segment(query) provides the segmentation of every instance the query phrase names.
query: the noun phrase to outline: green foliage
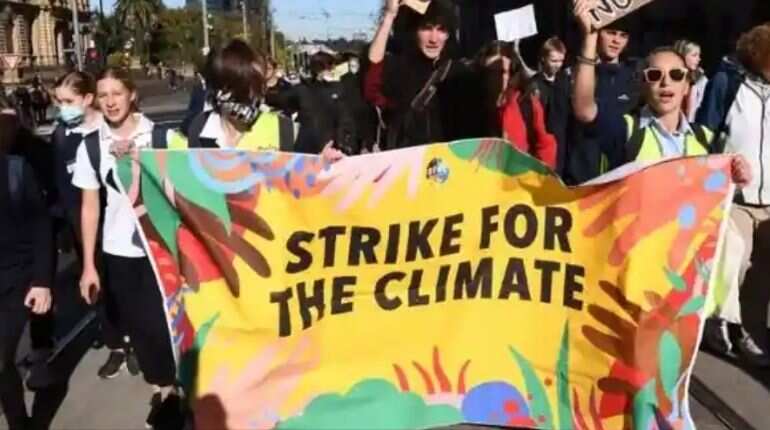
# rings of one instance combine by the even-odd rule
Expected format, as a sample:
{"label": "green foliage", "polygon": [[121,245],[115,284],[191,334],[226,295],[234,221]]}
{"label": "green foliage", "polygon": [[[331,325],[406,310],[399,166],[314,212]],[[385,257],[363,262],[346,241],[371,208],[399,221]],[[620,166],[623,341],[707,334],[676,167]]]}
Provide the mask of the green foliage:
{"label": "green foliage", "polygon": [[107,66],[112,67],[120,68],[126,66],[125,57],[123,52],[114,52],[109,54],[107,58]]}
{"label": "green foliage", "polygon": [[134,37],[135,47],[134,53],[146,60],[149,53],[148,47],[151,39],[151,30],[156,21],[157,14],[164,8],[161,0],[116,0],[115,7],[115,16],[118,20],[118,25],[122,26],[129,29]]}
{"label": "green foliage", "polygon": [[570,348],[569,335],[569,323],[565,323],[563,334],[556,367],[557,372],[556,377],[556,381],[558,400],[558,408],[559,428],[562,430],[572,430],[574,422],[571,405],[569,373],[569,352]]}
{"label": "green foliage", "polygon": [[389,382],[384,380],[366,380],[356,384],[346,395],[330,394],[319,396],[309,404],[302,415],[286,420],[278,425],[278,429],[335,430],[356,430],[364,428],[377,429],[412,429],[442,427],[462,422],[463,418],[461,412],[452,406],[444,405],[429,406],[417,394],[400,392]]}
{"label": "green foliage", "polygon": [[180,8],[178,9],[166,9],[160,12],[158,16],[157,29],[153,46],[153,54],[166,64],[195,64],[200,62],[201,50],[203,44],[202,19],[200,10],[192,8]]}
{"label": "green foliage", "polygon": [[538,377],[534,368],[530,362],[512,346],[509,346],[510,352],[517,363],[521,371],[525,381],[528,397],[530,400],[529,404],[531,411],[529,415],[545,428],[553,428],[554,426],[550,404],[545,387]]}

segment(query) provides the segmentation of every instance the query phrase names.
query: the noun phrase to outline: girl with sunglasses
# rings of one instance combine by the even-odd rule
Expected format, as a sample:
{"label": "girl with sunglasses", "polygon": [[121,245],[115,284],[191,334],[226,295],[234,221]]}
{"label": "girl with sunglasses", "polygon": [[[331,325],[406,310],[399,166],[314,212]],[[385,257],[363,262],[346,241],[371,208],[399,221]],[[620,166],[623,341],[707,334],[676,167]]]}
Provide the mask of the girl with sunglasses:
{"label": "girl with sunglasses", "polygon": [[[596,6],[597,0],[575,0],[574,13],[583,32],[584,39],[576,70],[573,92],[573,107],[576,112],[588,112],[596,119],[589,126],[592,132],[597,136],[604,159],[605,172],[631,162],[651,163],[665,159],[689,156],[708,155],[712,150],[713,133],[704,127],[690,122],[682,109],[683,101],[690,91],[689,73],[684,58],[672,48],[666,47],[654,50],[645,60],[641,75],[644,104],[638,114],[624,115],[614,110],[597,104],[594,97],[596,82],[595,68],[598,63],[597,52],[597,32],[592,26],[590,11]],[[750,181],[750,171],[746,162],[742,157],[735,157],[733,163],[733,180],[740,186]]]}

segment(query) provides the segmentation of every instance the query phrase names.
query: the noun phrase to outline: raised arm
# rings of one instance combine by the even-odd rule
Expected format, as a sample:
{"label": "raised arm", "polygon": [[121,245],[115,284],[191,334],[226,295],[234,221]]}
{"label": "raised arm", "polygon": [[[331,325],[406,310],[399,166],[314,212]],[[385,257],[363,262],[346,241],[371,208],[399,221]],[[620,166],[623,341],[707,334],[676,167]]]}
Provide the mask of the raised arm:
{"label": "raised arm", "polygon": [[587,123],[593,122],[597,116],[598,110],[595,99],[596,77],[596,66],[598,62],[597,46],[599,33],[592,28],[590,12],[596,5],[596,0],[574,0],[574,14],[583,33],[583,44],[577,61],[573,88],[572,103],[575,115],[580,122]]}
{"label": "raised arm", "polygon": [[385,58],[387,43],[401,4],[401,0],[386,0],[382,18],[369,49],[369,59],[371,63],[376,64],[381,63]]}

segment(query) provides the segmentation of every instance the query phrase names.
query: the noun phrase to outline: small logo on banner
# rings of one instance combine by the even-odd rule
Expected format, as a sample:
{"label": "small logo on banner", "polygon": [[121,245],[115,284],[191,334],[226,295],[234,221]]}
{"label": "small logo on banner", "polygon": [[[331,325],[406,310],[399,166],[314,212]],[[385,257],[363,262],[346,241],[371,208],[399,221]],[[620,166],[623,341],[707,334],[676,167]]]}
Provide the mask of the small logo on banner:
{"label": "small logo on banner", "polygon": [[430,180],[434,181],[440,184],[446,182],[449,176],[449,169],[446,165],[442,160],[438,158],[433,158],[429,163],[427,169],[426,177]]}

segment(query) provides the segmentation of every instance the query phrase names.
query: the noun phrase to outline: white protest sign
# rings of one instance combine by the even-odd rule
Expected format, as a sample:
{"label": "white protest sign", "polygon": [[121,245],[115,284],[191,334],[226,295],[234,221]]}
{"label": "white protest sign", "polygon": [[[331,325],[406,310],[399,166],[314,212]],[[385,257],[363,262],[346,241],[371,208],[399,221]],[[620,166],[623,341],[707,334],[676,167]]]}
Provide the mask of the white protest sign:
{"label": "white protest sign", "polygon": [[403,0],[403,4],[409,7],[420,14],[425,14],[430,4],[431,0]]}
{"label": "white protest sign", "polygon": [[498,40],[509,42],[536,35],[538,32],[534,8],[533,4],[524,7],[496,14],[495,21]]}
{"label": "white protest sign", "polygon": [[635,11],[645,5],[650,3],[655,0],[598,0],[598,5],[591,13],[594,28],[601,28]]}

